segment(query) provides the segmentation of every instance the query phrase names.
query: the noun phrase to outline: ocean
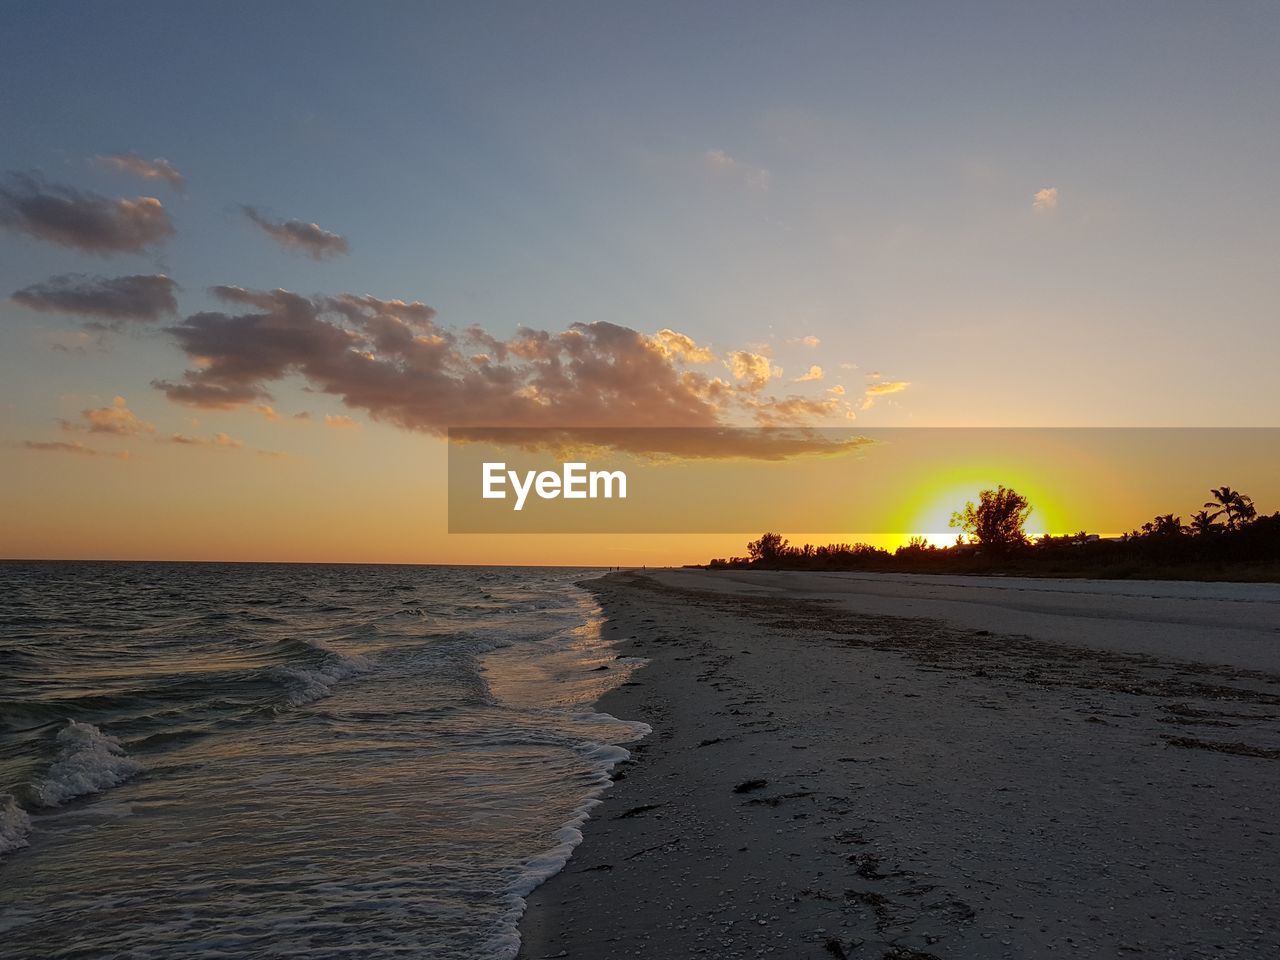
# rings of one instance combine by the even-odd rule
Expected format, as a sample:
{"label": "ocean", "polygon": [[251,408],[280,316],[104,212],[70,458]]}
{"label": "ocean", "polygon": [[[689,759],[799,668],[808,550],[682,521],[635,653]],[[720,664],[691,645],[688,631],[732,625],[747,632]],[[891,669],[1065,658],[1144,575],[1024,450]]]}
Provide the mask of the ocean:
{"label": "ocean", "polygon": [[7,562],[0,564],[0,939],[5,957],[237,957],[301,952],[310,957],[504,958],[515,955],[524,895],[563,866],[615,765],[648,728],[595,712],[592,703],[642,662],[618,656],[600,637],[600,610],[575,582],[596,573],[570,569],[338,565]]}

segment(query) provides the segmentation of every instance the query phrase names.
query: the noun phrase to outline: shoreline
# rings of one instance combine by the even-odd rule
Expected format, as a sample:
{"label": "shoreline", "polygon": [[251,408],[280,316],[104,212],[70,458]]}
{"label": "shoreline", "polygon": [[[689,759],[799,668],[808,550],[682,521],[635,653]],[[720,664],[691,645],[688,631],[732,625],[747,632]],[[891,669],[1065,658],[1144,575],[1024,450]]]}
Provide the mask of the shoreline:
{"label": "shoreline", "polygon": [[598,700],[595,709],[654,729],[620,766],[565,869],[528,895],[519,957],[872,957],[877,958],[1079,956],[1257,956],[1280,951],[1275,870],[1280,845],[1267,811],[1280,783],[1280,677],[1265,671],[1066,645],[915,616],[864,613],[824,596],[796,600],[794,586],[734,583],[700,571],[611,574],[585,583],[605,611],[604,635],[622,656],[643,656],[651,662]]}
{"label": "shoreline", "polygon": [[1280,563],[1270,560],[1224,563],[1138,564],[1114,564],[1074,568],[1047,566],[1039,569],[1033,565],[984,565],[957,563],[911,568],[905,565],[826,566],[776,565],[754,563],[715,565],[711,562],[684,565],[681,569],[727,572],[788,572],[808,574],[860,574],[929,577],[964,577],[980,579],[1014,578],[1056,581],[1075,580],[1114,583],[1137,583],[1162,582],[1196,584],[1280,584]]}

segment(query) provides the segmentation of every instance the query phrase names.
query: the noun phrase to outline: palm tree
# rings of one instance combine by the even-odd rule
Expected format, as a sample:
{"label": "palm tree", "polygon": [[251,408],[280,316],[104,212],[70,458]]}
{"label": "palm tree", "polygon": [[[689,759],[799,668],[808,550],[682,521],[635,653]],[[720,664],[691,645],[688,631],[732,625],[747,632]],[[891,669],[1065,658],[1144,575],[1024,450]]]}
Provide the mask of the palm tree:
{"label": "palm tree", "polygon": [[1150,537],[1174,537],[1182,535],[1185,531],[1180,518],[1171,514],[1169,515],[1157,515],[1153,521],[1143,524],[1141,531],[1142,535]]}
{"label": "palm tree", "polygon": [[1224,518],[1226,527],[1231,530],[1239,529],[1253,519],[1257,514],[1251,498],[1226,486],[1211,489],[1212,500],[1206,502],[1203,506],[1207,509],[1214,509],[1210,519]]}
{"label": "palm tree", "polygon": [[1189,526],[1189,530],[1196,536],[1203,536],[1208,535],[1218,528],[1215,522],[1215,515],[1210,513],[1206,510],[1200,510],[1192,516]]}

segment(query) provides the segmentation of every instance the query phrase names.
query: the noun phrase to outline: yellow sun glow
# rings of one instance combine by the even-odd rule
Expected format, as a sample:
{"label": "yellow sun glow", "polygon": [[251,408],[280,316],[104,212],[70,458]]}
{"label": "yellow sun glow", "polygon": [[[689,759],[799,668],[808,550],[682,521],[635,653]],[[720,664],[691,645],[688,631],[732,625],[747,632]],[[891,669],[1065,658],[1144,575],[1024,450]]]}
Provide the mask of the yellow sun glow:
{"label": "yellow sun glow", "polygon": [[953,514],[964,509],[967,502],[977,502],[981,491],[998,487],[1001,482],[1028,497],[1033,509],[1024,528],[1033,539],[1049,532],[1054,513],[1051,499],[1042,485],[1029,478],[1009,478],[1005,472],[1003,481],[975,471],[964,470],[945,476],[937,477],[907,500],[908,506],[905,510],[904,528],[936,546],[947,546],[955,543],[960,531],[949,526]]}

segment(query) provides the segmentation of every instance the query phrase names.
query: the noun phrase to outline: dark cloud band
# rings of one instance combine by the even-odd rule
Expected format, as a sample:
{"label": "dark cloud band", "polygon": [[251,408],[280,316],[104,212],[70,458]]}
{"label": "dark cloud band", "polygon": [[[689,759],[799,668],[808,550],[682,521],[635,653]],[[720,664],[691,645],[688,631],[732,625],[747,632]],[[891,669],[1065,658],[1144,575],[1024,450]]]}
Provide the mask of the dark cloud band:
{"label": "dark cloud band", "polygon": [[39,178],[23,174],[11,174],[0,186],[0,225],[55,244],[97,254],[137,253],[168,238],[175,232],[160,200],[148,197],[112,199],[66,186],[46,183]]}
{"label": "dark cloud band", "polygon": [[75,275],[62,275],[17,291],[11,296],[14,301],[33,310],[51,313],[62,313],[113,321],[153,322],[177,313],[176,283],[165,275],[135,275],[110,278]]}

